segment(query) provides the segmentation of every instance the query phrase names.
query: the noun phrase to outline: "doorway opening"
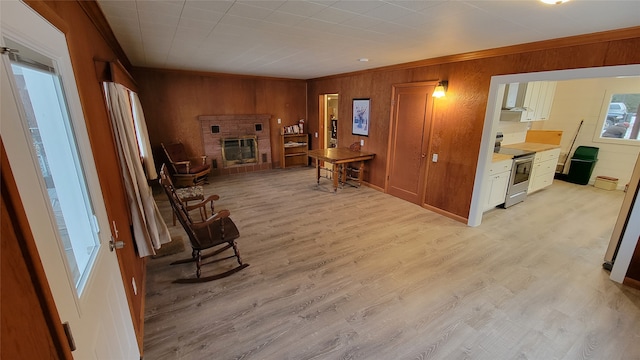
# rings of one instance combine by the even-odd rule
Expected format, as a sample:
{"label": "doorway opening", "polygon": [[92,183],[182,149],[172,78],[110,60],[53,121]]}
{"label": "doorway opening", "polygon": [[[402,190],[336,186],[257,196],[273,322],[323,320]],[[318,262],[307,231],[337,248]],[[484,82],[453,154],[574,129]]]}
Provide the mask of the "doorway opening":
{"label": "doorway opening", "polygon": [[[338,145],[338,118],[339,94],[335,93],[329,94],[321,94],[319,97],[319,140],[320,148],[326,149],[327,148],[336,148]],[[325,163],[322,168],[327,170],[327,174],[331,173],[333,168],[332,164]]]}
{"label": "doorway opening", "polygon": [[330,94],[321,94],[319,97],[319,121],[320,137],[319,141],[321,145],[321,148],[333,148],[337,147],[338,141],[338,116],[339,94],[335,93]]}
{"label": "doorway opening", "polygon": [[333,148],[337,147],[338,141],[337,137],[338,125],[338,102],[339,94],[325,94],[326,98],[325,105],[326,108],[324,121],[325,123],[325,135],[324,148]]}
{"label": "doorway opening", "polygon": [[[492,77],[490,86],[482,138],[469,217],[467,225],[474,226],[480,225],[482,217],[482,210],[480,204],[482,193],[481,191],[486,172],[490,163],[499,121],[501,108],[499,100],[503,98],[506,84],[517,82],[577,80],[611,78],[621,79],[637,77],[640,72],[640,65],[625,65],[621,66],[615,66],[530,73],[496,76]],[[610,278],[614,281],[621,283],[631,261],[631,256],[637,242],[637,231],[634,236],[625,236],[621,240],[611,239],[616,243],[620,241],[619,245],[621,249],[625,248],[623,259],[619,256],[612,269]],[[615,226],[617,227],[622,217],[630,216],[629,223],[637,223],[638,213],[634,214],[626,209],[621,209],[621,213]],[[630,188],[639,184],[637,177],[630,180]],[[592,127],[598,132],[602,127],[602,122],[599,126]],[[605,122],[605,116],[600,116],[600,121]],[[609,104],[609,99],[607,99],[606,108]]]}

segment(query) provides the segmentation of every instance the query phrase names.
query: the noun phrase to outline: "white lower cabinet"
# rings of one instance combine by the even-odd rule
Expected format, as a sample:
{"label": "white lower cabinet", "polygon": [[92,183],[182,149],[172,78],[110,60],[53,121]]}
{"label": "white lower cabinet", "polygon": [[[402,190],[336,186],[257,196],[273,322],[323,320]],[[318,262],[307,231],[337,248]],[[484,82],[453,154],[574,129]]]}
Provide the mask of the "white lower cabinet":
{"label": "white lower cabinet", "polygon": [[538,152],[537,152],[534,158],[530,179],[528,190],[529,194],[551,185],[554,179],[556,168],[558,161],[561,148],[559,148]]}
{"label": "white lower cabinet", "polygon": [[483,205],[483,210],[487,211],[494,208],[499,205],[504,203],[509,182],[513,160],[503,160],[503,161],[493,162],[488,171],[487,180],[486,178],[483,194],[484,198]]}

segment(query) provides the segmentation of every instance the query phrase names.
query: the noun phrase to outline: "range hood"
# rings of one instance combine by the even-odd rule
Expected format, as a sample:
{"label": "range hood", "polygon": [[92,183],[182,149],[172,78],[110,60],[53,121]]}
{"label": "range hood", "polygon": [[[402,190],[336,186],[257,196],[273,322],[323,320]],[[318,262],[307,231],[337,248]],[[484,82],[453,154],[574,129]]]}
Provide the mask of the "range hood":
{"label": "range hood", "polygon": [[505,90],[503,99],[502,104],[502,110],[507,111],[518,112],[529,111],[530,109],[524,106],[525,97],[528,83],[510,83],[505,85]]}

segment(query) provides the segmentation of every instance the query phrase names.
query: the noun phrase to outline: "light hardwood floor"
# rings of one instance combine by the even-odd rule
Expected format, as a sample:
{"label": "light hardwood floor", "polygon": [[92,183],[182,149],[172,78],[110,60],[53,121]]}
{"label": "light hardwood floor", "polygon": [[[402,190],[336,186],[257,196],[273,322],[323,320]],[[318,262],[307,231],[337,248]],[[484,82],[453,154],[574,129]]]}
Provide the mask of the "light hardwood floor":
{"label": "light hardwood floor", "polygon": [[[194,275],[194,264],[168,266],[171,261],[191,255],[189,251],[148,261],[144,349],[145,359],[593,359],[640,359],[640,291],[611,282],[601,264],[624,193],[556,181],[551,187],[528,197],[524,203],[486,213],[481,227],[470,227],[367,187],[339,189],[334,195],[327,179],[316,189],[313,168],[303,168],[214,177],[204,191],[221,195],[216,208],[229,210],[241,233],[238,243],[243,259],[252,265],[225,279],[203,284],[172,284],[172,279]],[[165,194],[155,196],[172,233],[185,237],[179,226],[173,227]],[[233,262],[204,266],[204,274],[229,269]]]}

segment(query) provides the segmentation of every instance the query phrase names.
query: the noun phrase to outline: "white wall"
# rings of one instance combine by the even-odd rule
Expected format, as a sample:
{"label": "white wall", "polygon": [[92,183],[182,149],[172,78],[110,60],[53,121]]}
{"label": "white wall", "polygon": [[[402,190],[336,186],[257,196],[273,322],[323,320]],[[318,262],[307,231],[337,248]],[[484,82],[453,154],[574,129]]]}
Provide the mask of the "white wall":
{"label": "white wall", "polygon": [[[558,81],[549,120],[531,123],[531,128],[538,130],[563,130],[561,145],[563,154],[568,152],[581,120],[584,120],[571,152],[575,151],[577,146],[593,146],[599,148],[598,160],[589,183],[594,183],[596,175],[608,176],[618,178],[618,188],[622,189],[629,182],[634,165],[640,151],[640,140],[635,144],[618,144],[598,141],[601,130],[601,120],[602,109],[608,108],[610,99],[605,97],[605,92],[610,91],[617,93],[640,93],[640,77],[628,77],[626,78],[603,78],[572,80]],[[565,172],[570,166],[570,160],[568,160]]]}

